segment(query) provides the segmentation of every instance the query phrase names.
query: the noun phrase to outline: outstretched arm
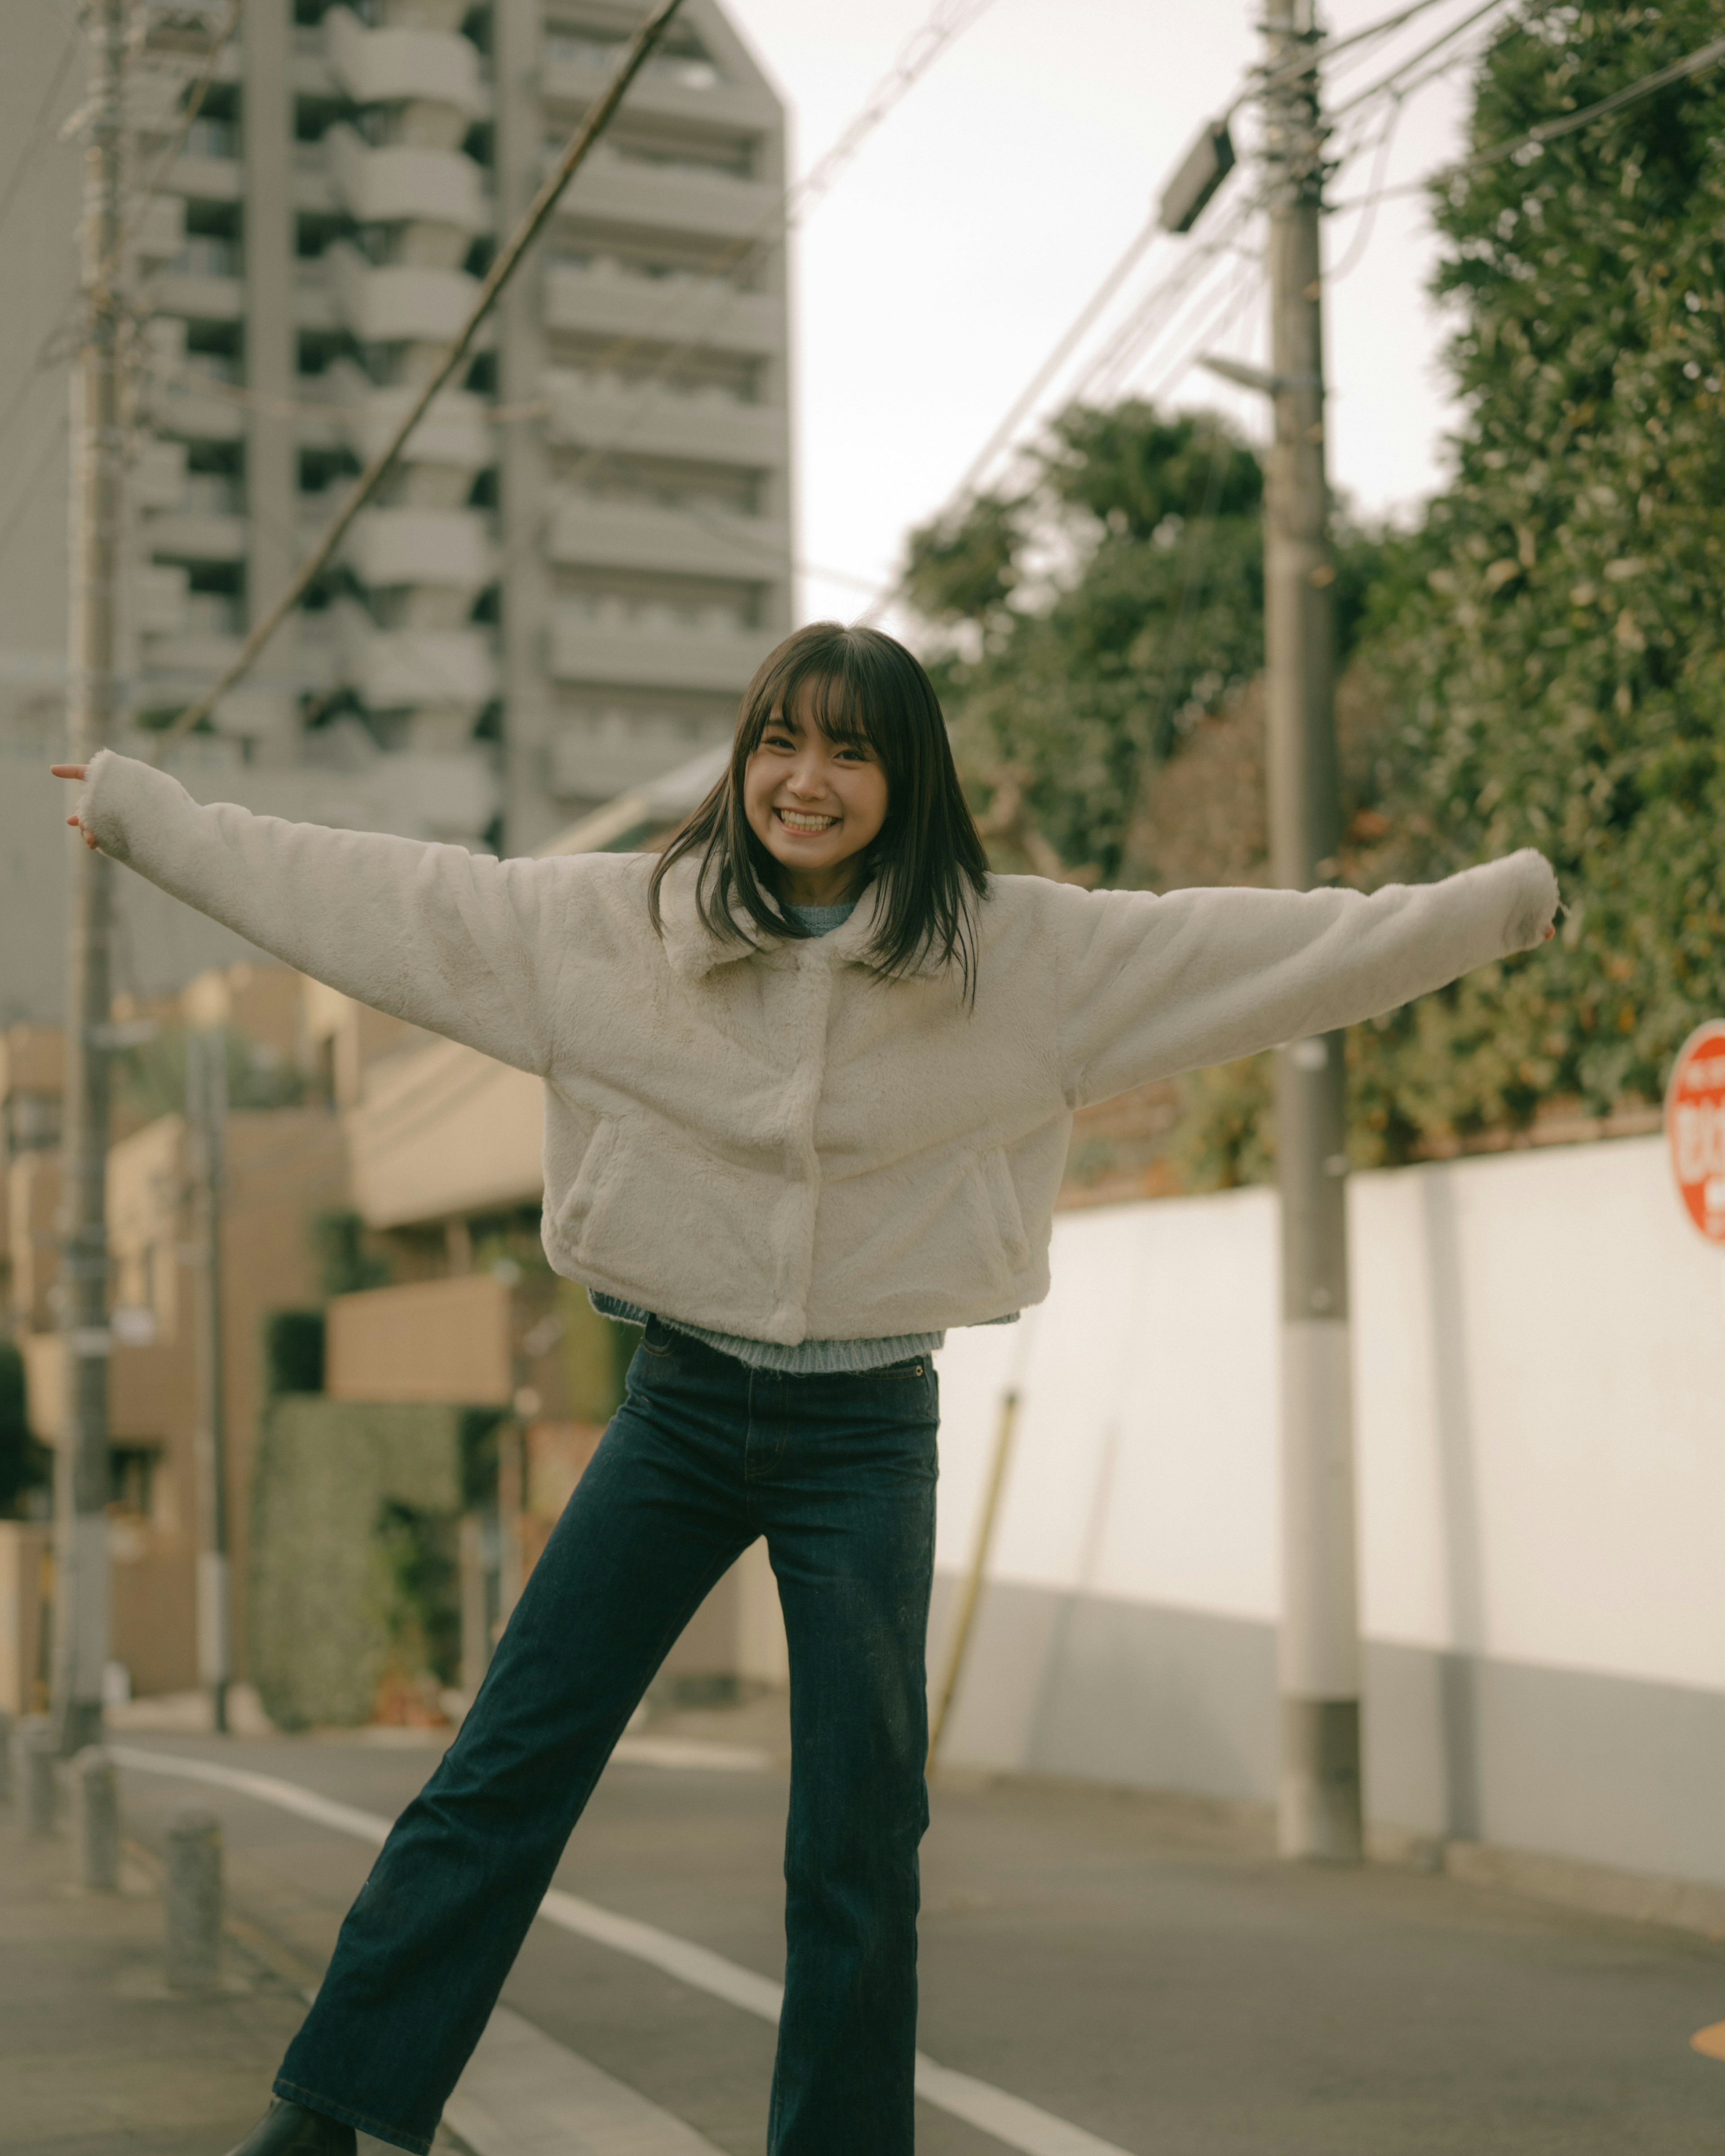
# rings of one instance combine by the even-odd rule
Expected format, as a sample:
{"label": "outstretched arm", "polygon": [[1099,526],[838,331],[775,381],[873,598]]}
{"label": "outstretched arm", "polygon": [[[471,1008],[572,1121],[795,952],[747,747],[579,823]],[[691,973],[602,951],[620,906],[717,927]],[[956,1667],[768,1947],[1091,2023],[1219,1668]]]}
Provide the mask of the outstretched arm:
{"label": "outstretched arm", "polygon": [[556,864],[477,857],[460,848],[259,817],[234,804],[198,805],[172,777],[106,751],[88,766],[54,766],[56,776],[85,783],[71,823],[95,846],[292,966],[361,1001],[526,1070],[543,1072],[548,1060],[547,1014],[564,939],[547,932],[547,910],[556,910]]}
{"label": "outstretched arm", "polygon": [[1477,966],[1537,945],[1550,935],[1558,897],[1553,873],[1539,853],[1527,850],[1425,886],[1389,886],[1369,896],[1333,887],[1304,892],[1236,888],[1064,895],[1061,1057],[1068,1096],[1076,1105],[1106,1098],[1134,1085],[1355,1023],[1438,988]]}

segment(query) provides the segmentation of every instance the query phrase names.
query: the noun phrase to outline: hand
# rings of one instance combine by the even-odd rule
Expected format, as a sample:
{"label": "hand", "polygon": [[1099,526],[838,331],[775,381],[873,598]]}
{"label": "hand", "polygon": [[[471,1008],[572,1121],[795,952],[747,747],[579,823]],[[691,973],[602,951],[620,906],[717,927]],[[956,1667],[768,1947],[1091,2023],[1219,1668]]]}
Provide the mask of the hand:
{"label": "hand", "polygon": [[[86,777],[87,767],[82,763],[51,766],[51,775],[81,783]],[[97,848],[98,839],[93,831],[82,824],[80,816],[74,813],[65,819],[69,826],[80,829],[85,846],[93,850]]]}

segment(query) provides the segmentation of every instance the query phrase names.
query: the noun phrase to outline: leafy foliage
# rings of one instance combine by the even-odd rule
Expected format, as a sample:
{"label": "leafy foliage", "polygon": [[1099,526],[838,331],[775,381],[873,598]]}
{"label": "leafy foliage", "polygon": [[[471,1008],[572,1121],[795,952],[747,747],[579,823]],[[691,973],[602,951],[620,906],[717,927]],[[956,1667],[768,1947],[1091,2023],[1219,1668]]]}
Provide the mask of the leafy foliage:
{"label": "leafy foliage", "polygon": [[[1531,844],[1552,855],[1572,912],[1548,952],[1477,973],[1357,1042],[1357,1082],[1366,1147],[1394,1158],[1399,1141],[1528,1119],[1542,1098],[1575,1096],[1596,1110],[1659,1093],[1673,1050],[1697,1017],[1725,1008],[1725,911],[1718,865],[1725,798],[1725,654],[1720,618],[1725,511],[1725,97],[1705,74],[1646,96],[1527,157],[1496,162],[1440,185],[1435,213],[1447,248],[1436,285],[1458,314],[1448,360],[1470,418],[1455,448],[1456,475],[1415,537],[1392,549],[1372,603],[1368,646],[1392,690],[1396,715],[1395,839],[1368,872],[1434,871]],[[1529,8],[1495,41],[1478,78],[1472,139],[1487,146],[1610,95],[1717,34],[1713,0],[1672,0],[1662,7]]]}
{"label": "leafy foliage", "polygon": [[1076,869],[1089,881],[1142,880],[1131,834],[1154,773],[1194,720],[1255,674],[1261,663],[1261,471],[1252,452],[1222,419],[1204,414],[1164,419],[1142,403],[1104,410],[1072,408],[1055,425],[1024,495],[980,498],[955,522],[912,534],[909,587],[913,605],[950,636],[933,665],[963,767],[984,802],[984,832],[1020,847],[1039,870]]}
{"label": "leafy foliage", "polygon": [[0,1339],[0,1517],[12,1514],[27,1493],[47,1481],[50,1465],[48,1451],[33,1440],[28,1425],[25,1378],[22,1355],[13,1342]]}

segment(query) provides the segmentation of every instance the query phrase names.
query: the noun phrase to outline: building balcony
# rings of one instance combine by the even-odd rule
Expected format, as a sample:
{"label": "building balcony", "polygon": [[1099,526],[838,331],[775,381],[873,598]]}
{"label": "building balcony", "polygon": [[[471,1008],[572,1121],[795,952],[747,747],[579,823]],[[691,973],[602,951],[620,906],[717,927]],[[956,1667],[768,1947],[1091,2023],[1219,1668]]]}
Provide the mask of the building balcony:
{"label": "building balcony", "polygon": [[475,234],[490,228],[491,209],[483,193],[480,168],[462,151],[398,146],[372,148],[349,126],[331,126],[326,136],[330,178],[340,203],[355,219],[365,223],[388,223],[429,219]]}
{"label": "building balcony", "polygon": [[[451,389],[440,394],[409,438],[403,454],[403,465],[438,463],[477,473],[497,461],[486,401],[471,393]],[[376,389],[353,367],[331,368],[347,437],[362,457],[368,460],[386,445],[417,393],[405,388]]]}
{"label": "building balcony", "polygon": [[557,681],[593,686],[634,686],[735,695],[745,686],[773,642],[769,633],[757,629],[675,628],[661,625],[601,623],[562,609],[553,613],[550,629],[549,671]]}
{"label": "building balcony", "polygon": [[490,633],[481,626],[442,631],[377,629],[368,623],[351,624],[345,672],[367,706],[374,711],[398,711],[426,706],[454,706],[475,714],[498,694],[498,668]]}
{"label": "building balcony", "polygon": [[478,592],[490,578],[494,564],[485,515],[477,511],[397,507],[367,510],[361,515],[345,544],[344,556],[364,584],[374,589],[415,585],[445,586]]}
{"label": "building balcony", "polygon": [[545,271],[542,285],[543,321],[549,330],[644,339],[676,345],[695,337],[711,350],[778,357],[786,341],[784,303],[774,296],[742,291],[721,280],[691,277],[685,281],[632,275],[621,271],[553,263]]}
{"label": "building balcony", "polygon": [[367,29],[349,9],[337,6],[323,18],[325,48],[331,72],[341,90],[357,105],[431,102],[454,105],[470,117],[479,117],[487,107],[475,46],[457,33],[397,26]]}
{"label": "building balcony", "polygon": [[171,510],[184,506],[187,498],[187,458],[184,444],[147,437],[137,443],[130,475],[129,491],[131,505],[142,510]]}
{"label": "building balcony", "polygon": [[129,593],[131,617],[137,631],[144,636],[171,636],[183,633],[187,627],[187,602],[189,593],[188,572],[182,565],[139,563],[132,568]]}
{"label": "building balcony", "polygon": [[[190,593],[187,599],[187,618],[179,631],[145,640],[144,665],[146,673],[166,696],[191,695],[206,687],[237,659],[242,644],[237,621],[233,630],[210,629],[198,614],[197,603],[212,595]],[[140,692],[146,697],[151,693],[148,685]]]}
{"label": "building balcony", "polygon": [[[636,227],[665,228],[691,234],[741,239],[770,221],[782,198],[778,188],[713,172],[636,161],[597,146],[572,183],[561,207],[562,214]],[[543,162],[547,172],[556,161],[557,151],[547,148]]]}
{"label": "building balcony", "polygon": [[700,743],[682,720],[619,709],[585,721],[564,722],[551,744],[549,777],[552,791],[558,798],[605,801],[635,788],[647,786],[700,753]]}
{"label": "building balcony", "polygon": [[446,341],[454,337],[466,318],[478,288],[477,280],[460,270],[430,269],[405,264],[374,266],[350,245],[339,242],[326,251],[331,288],[341,318],[363,343]]}
{"label": "building balcony", "polygon": [[[244,313],[245,287],[237,268],[216,271],[190,265],[184,270],[171,266],[163,272],[156,286],[155,304],[157,314],[196,321],[232,321],[239,320]],[[191,262],[211,258],[193,257]]]}
{"label": "building balcony", "polygon": [[[764,89],[719,80],[705,81],[685,66],[655,67],[650,61],[629,89],[628,109],[632,115],[690,121],[704,128],[734,128],[739,133],[775,132],[782,121],[777,103]],[[544,44],[539,75],[542,100],[583,110],[598,100],[614,71],[614,63],[606,66],[597,54],[583,58],[560,51],[549,35]]]}
{"label": "building balcony", "polygon": [[162,192],[150,198],[137,219],[136,229],[130,246],[130,258],[134,264],[158,266],[171,262],[186,246],[183,200],[174,195]]}
{"label": "building balcony", "polygon": [[194,375],[153,384],[149,392],[146,404],[155,425],[168,435],[186,441],[233,442],[243,439],[245,431],[245,410],[240,402],[201,386]]}
{"label": "building balcony", "polygon": [[780,407],[737,403],[716,393],[679,395],[660,387],[636,388],[617,380],[601,387],[598,379],[550,370],[544,378],[550,401],[547,429],[553,440],[567,445],[766,469],[783,468],[789,459],[788,415]]}
{"label": "building balcony", "polygon": [[786,526],[714,510],[687,510],[567,496],[555,509],[550,523],[550,557],[559,565],[637,569],[663,573],[757,581],[788,579],[791,571],[789,533]]}
{"label": "building balcony", "polygon": [[155,559],[167,562],[235,562],[244,559],[249,548],[248,525],[243,515],[185,506],[149,516],[143,524],[143,542]]}
{"label": "building balcony", "polygon": [[316,254],[310,259],[294,263],[294,327],[297,330],[336,330],[341,327],[341,316],[336,305],[336,285],[330,274],[330,264]]}
{"label": "building balcony", "polygon": [[183,153],[175,159],[162,185],[166,192],[188,199],[236,203],[244,198],[244,168],[239,157]]}

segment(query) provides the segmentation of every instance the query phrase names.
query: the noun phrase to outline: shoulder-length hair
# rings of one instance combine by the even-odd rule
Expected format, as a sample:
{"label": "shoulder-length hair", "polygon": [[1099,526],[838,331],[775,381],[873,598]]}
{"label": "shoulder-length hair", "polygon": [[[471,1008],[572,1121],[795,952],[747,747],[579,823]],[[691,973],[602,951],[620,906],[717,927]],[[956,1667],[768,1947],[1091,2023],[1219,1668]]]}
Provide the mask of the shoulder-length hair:
{"label": "shoulder-length hair", "polygon": [[649,907],[655,930],[660,928],[660,892],[667,872],[685,855],[700,858],[696,902],[706,927],[723,941],[749,941],[738,912],[769,936],[792,940],[809,934],[778,898],[778,865],[748,824],[744,806],[744,768],[772,719],[793,715],[814,724],[834,743],[865,746],[882,766],[887,788],[886,819],[864,859],[865,878],[880,889],[878,925],[869,951],[870,963],[883,976],[901,975],[928,957],[957,967],[966,995],[974,993],[976,959],[974,906],[987,895],[987,857],[958,780],[938,699],[925,669],[904,645],[880,630],[823,621],[798,629],[768,655],[743,693],[728,770],[668,844],[650,879]]}

